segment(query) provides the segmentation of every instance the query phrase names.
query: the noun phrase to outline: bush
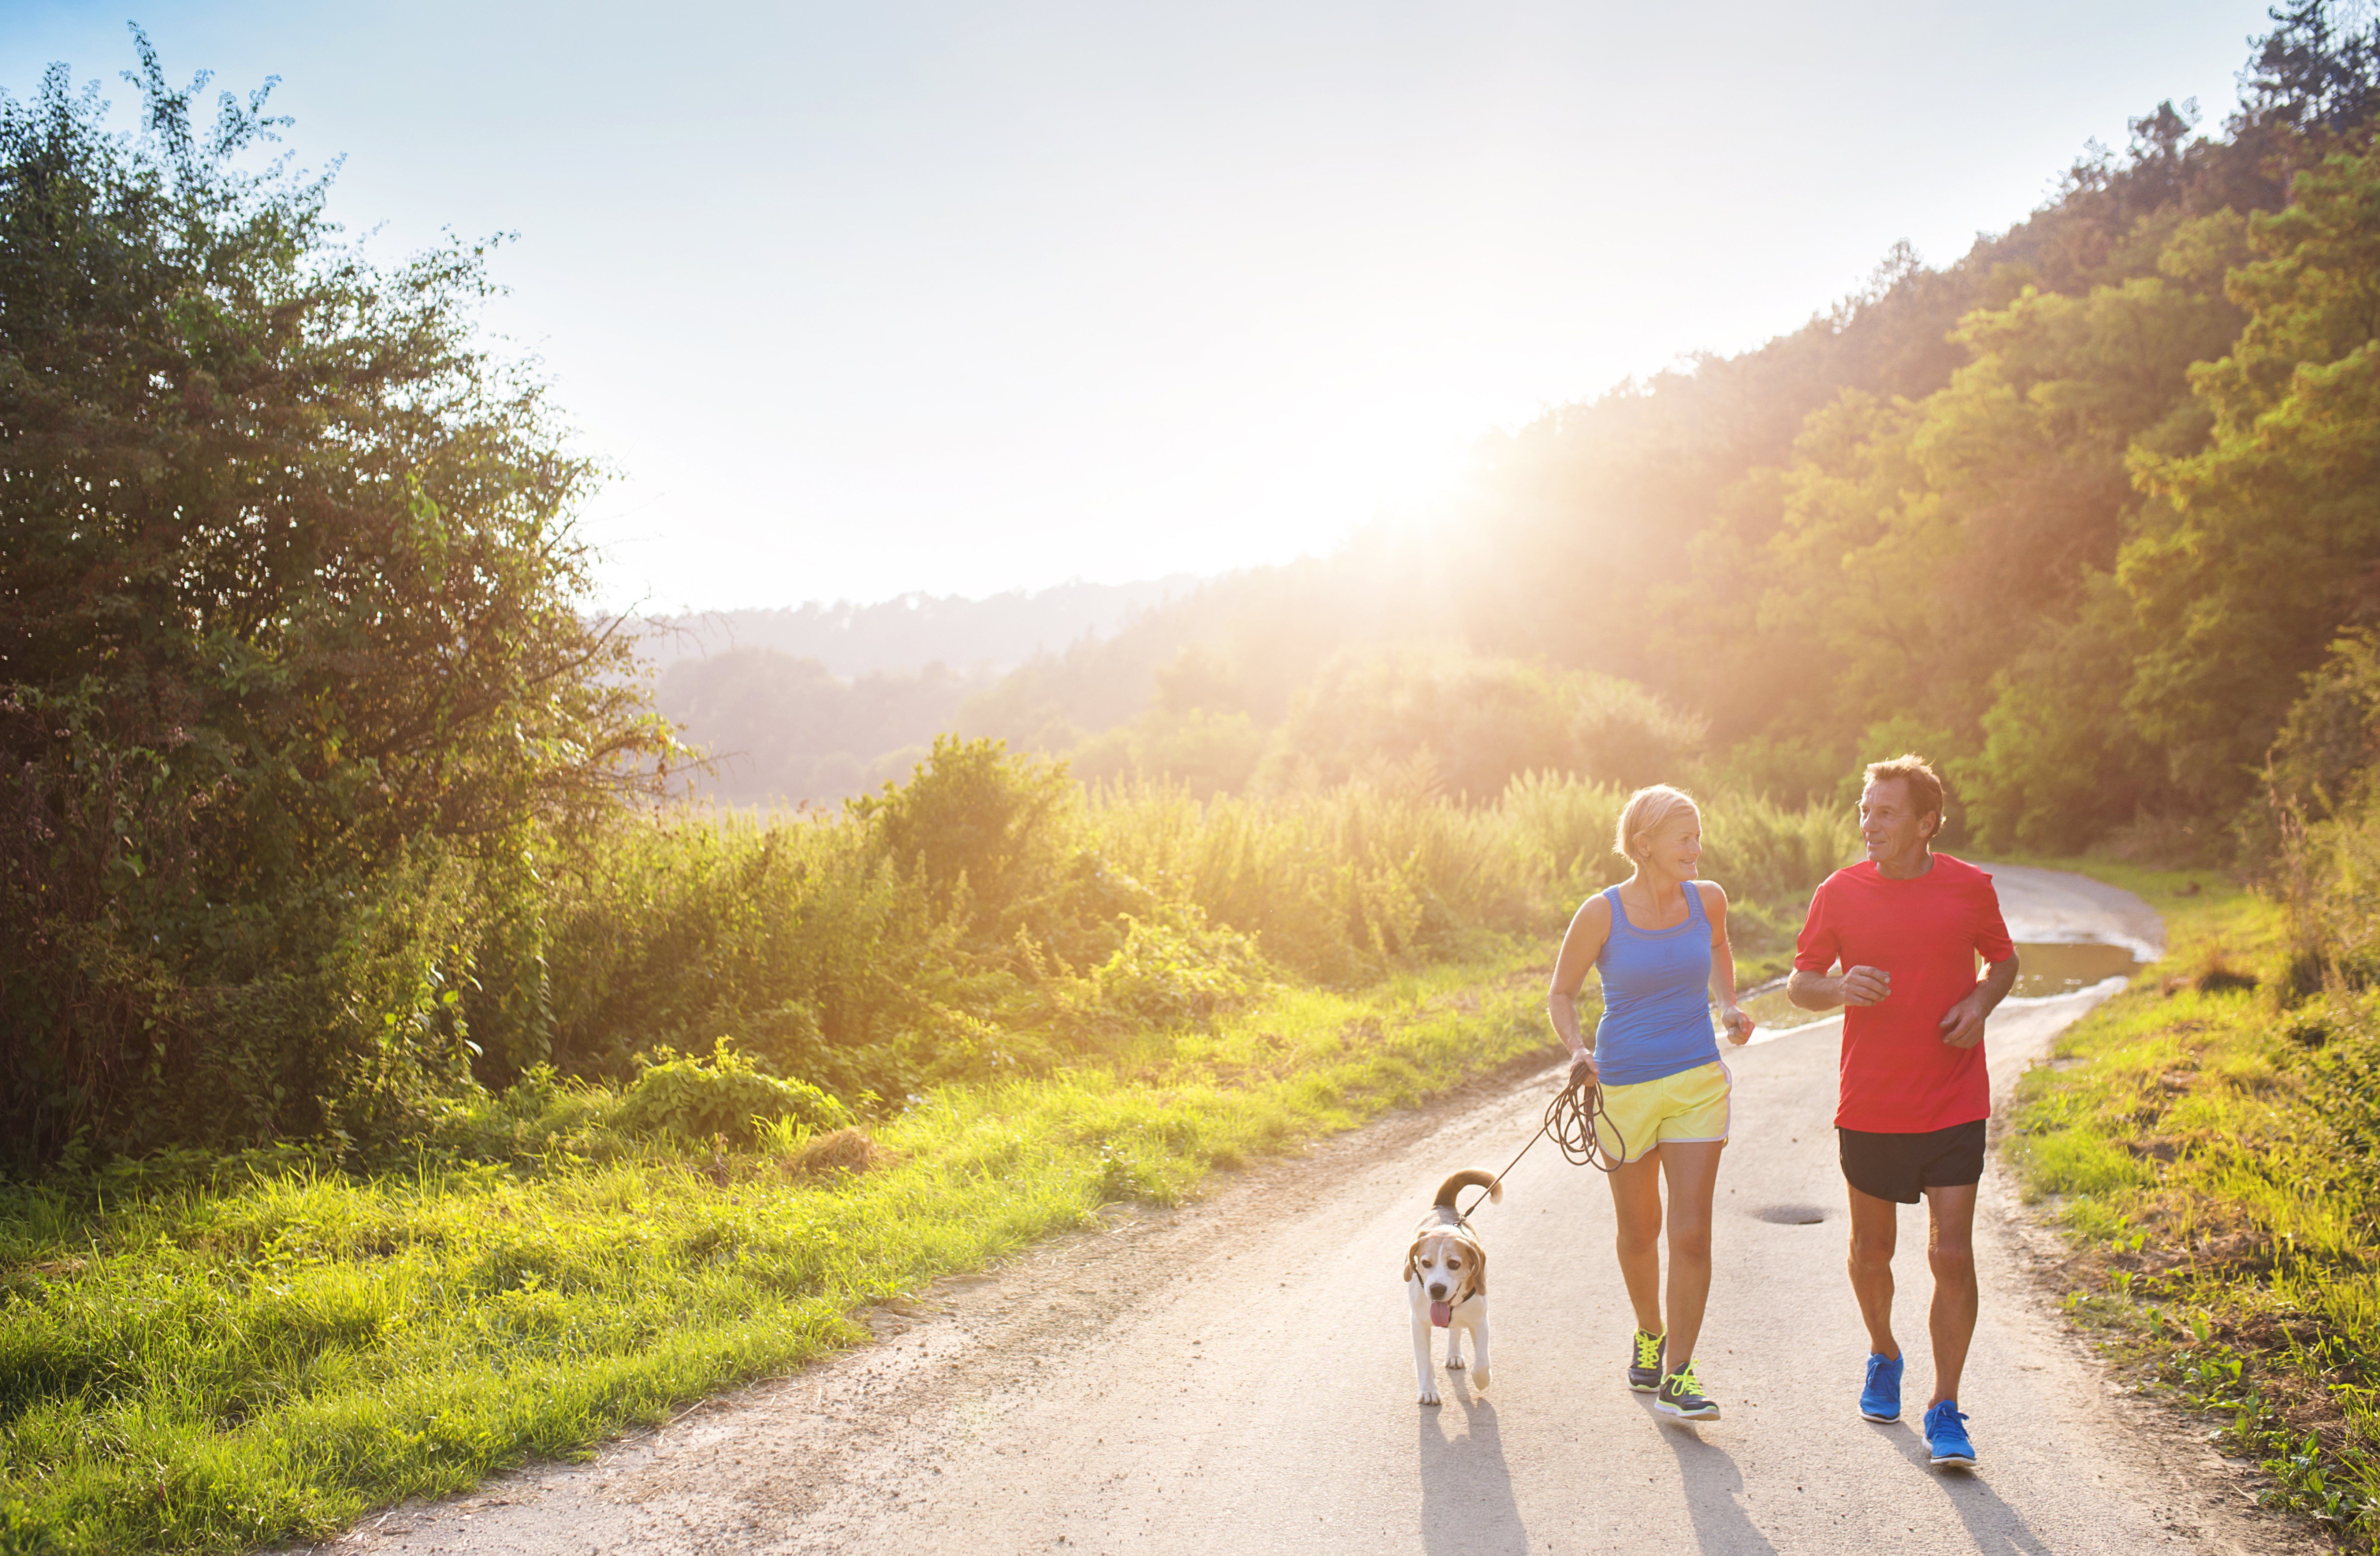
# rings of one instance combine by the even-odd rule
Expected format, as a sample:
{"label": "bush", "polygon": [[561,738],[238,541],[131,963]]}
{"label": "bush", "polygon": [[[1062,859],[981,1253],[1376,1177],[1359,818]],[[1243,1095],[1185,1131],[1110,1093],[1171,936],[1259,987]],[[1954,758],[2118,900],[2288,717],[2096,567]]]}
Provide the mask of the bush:
{"label": "bush", "polygon": [[768,1076],[723,1039],[706,1061],[661,1048],[626,1092],[613,1122],[622,1132],[688,1144],[707,1142],[719,1136],[742,1144],[753,1140],[761,1125],[790,1118],[808,1131],[831,1131],[851,1126],[855,1121],[848,1108],[813,1085]]}
{"label": "bush", "polygon": [[1192,911],[1178,923],[1131,921],[1123,945],[1097,970],[1093,980],[1105,1005],[1145,1021],[1167,1026],[1205,1021],[1245,998],[1268,978],[1268,971],[1251,942],[1234,931],[1206,927]]}
{"label": "bush", "polygon": [[929,760],[918,765],[907,784],[885,784],[880,793],[851,801],[850,814],[868,824],[876,847],[897,869],[921,878],[938,908],[965,923],[979,937],[1003,941],[1021,917],[1059,890],[1070,854],[1070,822],[1080,807],[1080,792],[1061,764],[1009,754],[1001,740],[965,741],[948,735],[936,737]]}
{"label": "bush", "polygon": [[208,130],[140,38],[142,140],[110,134],[104,103],[53,67],[32,103],[0,96],[0,1150],[24,1163],[54,1157],[77,1137],[114,1151],[322,1134],[387,1144],[460,1075],[457,995],[470,978],[473,878],[481,864],[516,854],[528,832],[608,813],[675,748],[643,704],[630,644],[583,608],[590,563],[566,520],[596,473],[565,448],[535,386],[479,349],[476,310],[487,290],[480,249],[456,244],[385,273],[334,244],[324,180],[247,164],[278,123],[229,93]]}
{"label": "bush", "polygon": [[1258,774],[1259,785],[1273,792],[1330,787],[1355,780],[1380,784],[1391,773],[1405,775],[1418,793],[1443,792],[1475,804],[1490,804],[1519,772],[1572,768],[1577,754],[1570,725],[1574,680],[1531,664],[1442,648],[1408,648],[1390,650],[1347,651],[1331,658],[1296,696]]}
{"label": "bush", "polygon": [[1587,676],[1570,725],[1579,772],[1628,791],[1657,783],[1679,781],[1703,747],[1708,733],[1707,721],[1678,709],[1656,693],[1614,676]]}

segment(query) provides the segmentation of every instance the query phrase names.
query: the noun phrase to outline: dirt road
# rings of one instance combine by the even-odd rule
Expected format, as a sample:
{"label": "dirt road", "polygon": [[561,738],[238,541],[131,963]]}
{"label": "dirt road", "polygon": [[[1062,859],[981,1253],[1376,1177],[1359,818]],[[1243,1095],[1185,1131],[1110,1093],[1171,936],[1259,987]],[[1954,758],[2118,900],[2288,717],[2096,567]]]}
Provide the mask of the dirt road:
{"label": "dirt road", "polygon": [[[337,1545],[374,1552],[964,1551],[1582,1553],[1831,1551],[2109,1552],[2304,1550],[2292,1526],[2253,1511],[2199,1429],[2120,1396],[2053,1313],[2041,1267],[2056,1247],[2015,1214],[1996,1163],[1987,1173],[1979,1235],[1985,1305],[1963,1396],[1982,1463],[1974,1474],[1933,1470],[1913,1423],[1869,1425],[1853,1409],[1865,1346],[1842,1271],[1844,1222],[1830,1123],[1837,1044],[1831,1021],[1766,1039],[1735,1056],[1734,1136],[1719,1179],[1715,1285],[1702,1353],[1704,1380],[1726,1416],[1693,1428],[1660,1419],[1619,1377],[1632,1321],[1612,1265],[1609,1197],[1600,1178],[1541,1146],[1511,1175],[1504,1201],[1476,1217],[1494,1274],[1495,1380],[1485,1396],[1449,1376],[1442,1407],[1416,1407],[1399,1259],[1416,1217],[1447,1171],[1501,1165],[1535,1127],[1556,1071],[1509,1080],[1249,1173],[1182,1212],[1130,1214],[877,1323],[880,1343],[789,1380],[717,1403],[581,1465],[534,1468],[455,1504],[397,1510]],[[2159,921],[2139,900],[2070,876],[2009,868],[1998,872],[2019,940],[2096,937],[2155,948]],[[1996,1088],[2004,1088],[2106,990],[2002,1007],[1986,1035]],[[1927,1389],[1922,1210],[1902,1216],[1900,1331],[1915,1405]]]}

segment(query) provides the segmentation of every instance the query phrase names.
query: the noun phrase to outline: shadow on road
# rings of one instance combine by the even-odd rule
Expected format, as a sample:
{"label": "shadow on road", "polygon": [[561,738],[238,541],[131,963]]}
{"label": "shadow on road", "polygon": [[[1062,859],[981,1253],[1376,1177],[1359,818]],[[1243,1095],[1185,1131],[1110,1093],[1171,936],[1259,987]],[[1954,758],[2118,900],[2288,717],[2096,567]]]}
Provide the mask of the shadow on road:
{"label": "shadow on road", "polygon": [[1921,1474],[1935,1481],[1966,1527],[1973,1550],[1981,1556],[2050,1556],[2050,1551],[2023,1518],[1973,1471],[1933,1466],[1924,1437],[1903,1427],[1892,1429],[1900,1441],[1895,1444]]}
{"label": "shadow on road", "polygon": [[[1449,1379],[1443,1392],[1447,1404],[1435,1411],[1425,1406],[1419,1414],[1417,1460],[1422,1494],[1421,1530],[1423,1550],[1434,1556],[1521,1556],[1528,1548],[1492,1404],[1472,1395],[1467,1380]],[[1450,1435],[1446,1427],[1459,1406],[1466,1429],[1463,1435]]]}
{"label": "shadow on road", "polygon": [[1732,1556],[1736,1553],[1775,1553],[1776,1549],[1740,1505],[1743,1486],[1742,1474],[1727,1452],[1705,1441],[1691,1428],[1663,1424],[1654,1418],[1662,1440],[1678,1460],[1688,1511],[1695,1532],[1697,1550],[1706,1556]]}

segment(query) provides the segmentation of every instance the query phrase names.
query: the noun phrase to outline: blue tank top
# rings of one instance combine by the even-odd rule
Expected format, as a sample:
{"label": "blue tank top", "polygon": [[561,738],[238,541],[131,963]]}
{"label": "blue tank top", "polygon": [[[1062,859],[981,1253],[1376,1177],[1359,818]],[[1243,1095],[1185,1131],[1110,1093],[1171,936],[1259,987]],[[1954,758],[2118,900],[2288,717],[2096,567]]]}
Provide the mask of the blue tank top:
{"label": "blue tank top", "polygon": [[1683,885],[1689,913],[1683,924],[1659,931],[1640,931],[1629,922],[1616,886],[1604,892],[1610,913],[1610,930],[1597,964],[1602,979],[1604,1008],[1596,1034],[1596,1058],[1605,1085],[1628,1085],[1664,1078],[1717,1060],[1718,1052],[1709,1010],[1711,930],[1698,890],[1691,881]]}

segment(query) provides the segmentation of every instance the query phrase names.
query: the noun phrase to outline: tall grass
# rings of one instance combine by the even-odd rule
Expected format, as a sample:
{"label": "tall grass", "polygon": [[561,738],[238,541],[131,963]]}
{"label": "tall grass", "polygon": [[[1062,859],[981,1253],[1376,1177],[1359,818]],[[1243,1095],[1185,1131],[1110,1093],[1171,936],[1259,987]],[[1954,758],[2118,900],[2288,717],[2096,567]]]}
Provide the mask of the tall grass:
{"label": "tall grass", "polygon": [[[657,1045],[702,1053],[723,1036],[778,1069],[845,1097],[905,1095],[941,1083],[1040,1072],[1098,1055],[1132,1019],[1213,1004],[1220,991],[1273,979],[1351,988],[1451,957],[1475,955],[1504,935],[1553,935],[1582,896],[1626,874],[1609,846],[1622,792],[1574,776],[1529,774],[1489,806],[1469,806],[1409,788],[1363,783],[1270,797],[1195,799],[1177,788],[1136,784],[1086,792],[1029,763],[945,748],[910,786],[872,810],[840,816],[678,812],[638,820],[544,879],[538,904],[545,1023],[536,1041],[500,1050],[483,1070],[495,1085],[541,1061],[567,1075],[624,1081]],[[1755,797],[1706,797],[1705,870],[1739,902],[1739,940],[1756,944],[1793,923],[1815,882],[1856,852],[1855,826],[1840,806],[1787,808]],[[908,855],[889,839],[934,838],[934,850]]]}
{"label": "tall grass", "polygon": [[[1547,1043],[1537,996],[1552,938],[1580,895],[1621,875],[1607,845],[1621,793],[1574,777],[1527,776],[1492,805],[1467,806],[1390,783],[1203,803],[1160,786],[1085,792],[1057,769],[947,742],[911,784],[836,816],[668,811],[504,859],[444,859],[449,903],[440,935],[382,959],[411,967],[405,998],[477,1056],[444,1095],[409,1094],[380,1137],[332,1137],[235,1157],[164,1154],[0,1189],[0,1550],[36,1528],[69,1550],[224,1550],[330,1532],[369,1504],[455,1489],[524,1456],[569,1452],[726,1383],[782,1369],[850,1339],[853,1307],[1000,1256],[1119,1198],[1172,1199],[1207,1172],[1407,1101]],[[1842,816],[1722,800],[1709,804],[1709,869],[1748,906],[1763,892],[1791,906],[1846,848]]]}
{"label": "tall grass", "polygon": [[[2306,989],[2289,969],[2367,942],[2331,907],[2313,914],[2194,875],[2155,874],[2091,863],[2088,869],[2150,895],[2168,916],[2168,958],[2059,1039],[2057,1065],[2034,1070],[2021,1083],[2009,1150],[2029,1195],[2047,1206],[2078,1242],[2068,1304],[2172,1395],[2221,1418],[2228,1449],[2259,1461],[2268,1476],[2263,1500],[2314,1514],[2351,1550],[2380,1550],[2380,995],[2352,987],[2333,965],[2328,988]],[[2317,859],[2308,879],[2321,881],[2332,866]]]}
{"label": "tall grass", "polygon": [[[1510,956],[1401,977],[1361,995],[1285,987],[1211,1022],[1133,1031],[1107,1062],[1038,1078],[945,1087],[877,1124],[854,1158],[797,1151],[798,1127],[689,1153],[625,1132],[616,1093],[539,1078],[444,1122],[431,1144],[472,1138],[493,1161],[426,1154],[417,1166],[364,1178],[288,1150],[236,1161],[124,1163],[100,1178],[0,1189],[0,1546],[74,1551],[225,1550],[332,1534],[370,1505],[454,1491],[524,1457],[569,1453],[724,1385],[781,1371],[858,1338],[850,1310],[1000,1258],[1115,1200],[1173,1201],[1208,1171],[1351,1124],[1546,1046],[1532,959]],[[873,1161],[868,1171],[817,1170],[818,1160]]]}

